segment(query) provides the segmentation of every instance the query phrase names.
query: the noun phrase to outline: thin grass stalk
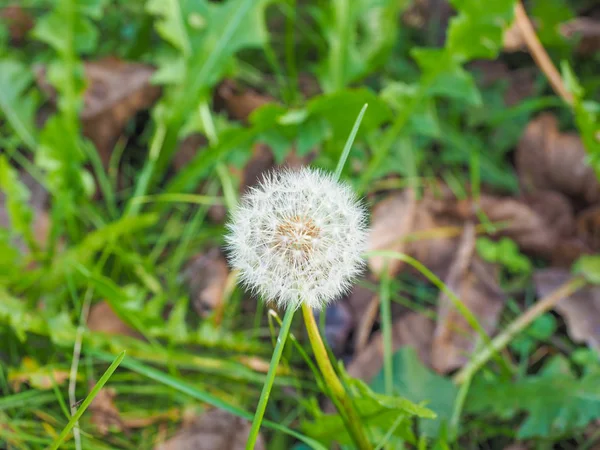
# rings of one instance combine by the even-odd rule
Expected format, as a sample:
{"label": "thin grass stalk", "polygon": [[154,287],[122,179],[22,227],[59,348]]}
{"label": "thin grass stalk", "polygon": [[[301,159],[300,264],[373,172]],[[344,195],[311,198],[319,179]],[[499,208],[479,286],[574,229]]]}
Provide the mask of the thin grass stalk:
{"label": "thin grass stalk", "polygon": [[296,308],[288,308],[285,314],[282,325],[280,329],[267,374],[255,413],[247,443],[246,444],[246,450],[253,450],[260,430],[261,425],[274,381],[276,372],[289,332]]}

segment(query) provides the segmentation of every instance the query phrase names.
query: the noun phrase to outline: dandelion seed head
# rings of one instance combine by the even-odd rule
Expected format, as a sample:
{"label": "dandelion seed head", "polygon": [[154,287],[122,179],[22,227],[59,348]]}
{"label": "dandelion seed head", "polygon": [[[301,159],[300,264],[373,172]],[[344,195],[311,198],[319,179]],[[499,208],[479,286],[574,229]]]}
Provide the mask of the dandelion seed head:
{"label": "dandelion seed head", "polygon": [[312,308],[319,309],[348,290],[355,278],[365,266],[361,254],[365,247],[367,231],[365,211],[350,188],[334,180],[332,176],[322,171],[305,168],[300,170],[273,172],[242,198],[239,205],[232,214],[226,239],[231,267],[239,270],[241,283],[266,300],[275,301],[282,307],[297,307],[302,301]]}

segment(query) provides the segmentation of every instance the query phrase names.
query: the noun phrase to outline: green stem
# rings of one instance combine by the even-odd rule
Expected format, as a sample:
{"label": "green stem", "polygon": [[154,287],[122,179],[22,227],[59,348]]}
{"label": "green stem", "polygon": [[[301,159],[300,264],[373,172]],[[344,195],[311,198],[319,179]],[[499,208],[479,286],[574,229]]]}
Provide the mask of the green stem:
{"label": "green stem", "polygon": [[362,427],[360,418],[351,400],[338,377],[332,365],[319,332],[318,327],[313,315],[311,308],[302,302],[302,311],[309,338],[316,360],[325,382],[329,389],[340,415],[348,419],[346,422],[349,427],[349,431],[358,449],[363,450],[370,450],[372,447]]}
{"label": "green stem", "polygon": [[261,424],[266,408],[275,377],[277,368],[287,339],[295,311],[295,308],[288,308],[284,317],[282,326],[280,330],[275,348],[271,360],[266,378],[263,387],[259,401],[253,420],[250,432],[246,446],[246,450],[253,450],[258,436]]}

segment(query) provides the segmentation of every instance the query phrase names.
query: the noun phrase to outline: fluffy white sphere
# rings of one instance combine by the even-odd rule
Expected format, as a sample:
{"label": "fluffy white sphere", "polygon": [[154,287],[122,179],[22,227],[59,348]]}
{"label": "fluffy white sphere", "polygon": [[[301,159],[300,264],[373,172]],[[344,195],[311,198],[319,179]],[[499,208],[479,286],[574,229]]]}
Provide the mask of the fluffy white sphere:
{"label": "fluffy white sphere", "polygon": [[367,235],[365,213],[356,196],[349,187],[334,180],[330,174],[317,170],[304,168],[298,171],[283,171],[271,173],[258,187],[252,189],[242,198],[238,207],[233,211],[226,238],[231,267],[239,270],[241,282],[265,300],[277,302],[281,307],[298,307],[303,301],[313,308],[321,308],[349,289],[353,280],[361,271],[364,265],[361,254],[364,250]]}

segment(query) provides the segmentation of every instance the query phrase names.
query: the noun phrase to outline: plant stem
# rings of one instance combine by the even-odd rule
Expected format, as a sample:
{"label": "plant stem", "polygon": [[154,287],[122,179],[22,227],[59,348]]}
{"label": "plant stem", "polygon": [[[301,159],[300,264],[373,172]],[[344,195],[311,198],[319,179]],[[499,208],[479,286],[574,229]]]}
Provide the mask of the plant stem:
{"label": "plant stem", "polygon": [[497,336],[468,362],[469,363],[458,372],[454,378],[455,383],[462,383],[466,380],[470,380],[475,373],[495,354],[499,353],[517,334],[521,332],[540,316],[551,309],[562,299],[567,297],[580,289],[586,285],[586,281],[581,277],[574,277],[550,294],[537,302],[530,308],[505,328],[502,333]]}
{"label": "plant stem", "polygon": [[573,105],[573,96],[565,87],[560,74],[554,65],[548,54],[536,35],[535,29],[530,21],[521,1],[517,1],[515,8],[515,22],[520,31],[532,57],[538,66],[547,77],[554,91],[569,105]]}
{"label": "plant stem", "polygon": [[325,382],[329,389],[334,401],[338,409],[342,408],[341,415],[347,417],[348,430],[357,446],[361,450],[370,450],[372,447],[362,427],[360,418],[353,405],[352,401],[338,377],[332,365],[319,332],[318,328],[311,309],[304,303],[302,303],[302,311],[309,338],[316,360]]}
{"label": "plant stem", "polygon": [[254,417],[246,446],[246,450],[253,450],[259,433],[260,427],[266,408],[275,377],[276,372],[289,332],[295,311],[295,308],[288,308],[285,314],[282,325],[279,332],[276,345],[274,349],[268,371]]}

